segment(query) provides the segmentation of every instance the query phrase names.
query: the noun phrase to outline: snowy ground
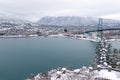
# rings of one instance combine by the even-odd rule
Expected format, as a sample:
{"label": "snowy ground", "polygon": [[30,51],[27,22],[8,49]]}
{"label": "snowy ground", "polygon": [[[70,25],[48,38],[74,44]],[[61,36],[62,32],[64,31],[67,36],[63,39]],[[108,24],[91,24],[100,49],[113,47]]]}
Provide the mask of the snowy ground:
{"label": "snowy ground", "polygon": [[94,71],[95,77],[99,77],[112,80],[120,80],[120,72],[113,71],[109,72],[108,70],[104,69],[100,71]]}
{"label": "snowy ground", "polygon": [[59,69],[61,68],[57,69],[54,69],[50,71],[46,74],[40,74],[40,73],[37,75],[33,77],[29,77],[31,78],[26,80],[120,80],[120,72],[113,71],[109,72],[107,69],[103,69],[99,71],[95,70],[91,70],[93,69],[91,68],[81,67],[83,68],[71,70],[69,69],[63,68]]}

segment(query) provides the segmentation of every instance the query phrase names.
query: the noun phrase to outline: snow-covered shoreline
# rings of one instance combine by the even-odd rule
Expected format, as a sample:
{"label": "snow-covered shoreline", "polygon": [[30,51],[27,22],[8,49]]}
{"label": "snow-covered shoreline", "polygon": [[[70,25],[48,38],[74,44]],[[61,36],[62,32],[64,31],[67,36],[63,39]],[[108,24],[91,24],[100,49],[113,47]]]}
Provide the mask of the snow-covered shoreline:
{"label": "snow-covered shoreline", "polygon": [[[94,42],[98,42],[99,41],[96,37],[95,39],[89,38],[85,38],[81,37],[81,38],[76,37],[76,35],[72,36],[73,37],[69,36],[66,36],[62,34],[57,34],[59,35],[48,35],[51,37],[57,37],[70,38],[80,40],[86,40]],[[120,39],[111,39],[107,40],[104,40],[109,42],[116,41],[120,41]]]}
{"label": "snow-covered shoreline", "polygon": [[[69,38],[80,40],[86,40],[94,42],[98,42],[98,39],[96,39],[98,38],[94,39],[87,37],[86,38],[80,37],[75,37],[78,35],[71,36],[67,36],[62,34],[59,34],[55,35],[48,35],[44,37],[56,37]],[[27,36],[25,35],[11,35],[7,36],[0,36],[0,38],[24,38],[37,37],[43,37],[45,36],[32,35]],[[120,39],[108,39],[110,40],[105,40],[110,42],[115,41],[120,41]]]}
{"label": "snow-covered shoreline", "polygon": [[25,80],[120,80],[120,72],[118,72],[111,70],[113,71],[109,71],[106,69],[101,69],[100,71],[96,70],[93,70],[92,67],[86,68],[88,67],[83,66],[82,68],[78,69],[72,69],[74,70],[65,68],[54,69],[50,71],[47,71],[49,72],[45,74],[39,73],[35,76],[30,77],[27,79]]}

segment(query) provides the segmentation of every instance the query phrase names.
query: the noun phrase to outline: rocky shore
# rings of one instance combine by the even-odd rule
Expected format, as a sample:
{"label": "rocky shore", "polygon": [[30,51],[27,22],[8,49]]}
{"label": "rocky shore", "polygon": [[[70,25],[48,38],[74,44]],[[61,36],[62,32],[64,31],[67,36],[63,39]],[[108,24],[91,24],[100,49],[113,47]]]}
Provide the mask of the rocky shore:
{"label": "rocky shore", "polygon": [[110,71],[106,69],[101,69],[100,71],[96,70],[92,70],[94,69],[91,67],[88,68],[84,66],[82,68],[78,69],[63,68],[54,69],[45,74],[39,73],[38,74],[34,76],[32,75],[25,80],[120,80],[120,72],[112,71],[114,70]]}

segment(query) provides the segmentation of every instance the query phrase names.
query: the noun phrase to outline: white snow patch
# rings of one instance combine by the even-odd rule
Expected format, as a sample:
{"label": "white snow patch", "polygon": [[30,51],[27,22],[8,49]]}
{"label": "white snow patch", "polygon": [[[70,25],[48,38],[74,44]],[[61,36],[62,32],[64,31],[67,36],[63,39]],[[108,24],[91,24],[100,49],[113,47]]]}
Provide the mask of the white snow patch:
{"label": "white snow patch", "polygon": [[79,69],[70,70],[66,68],[62,68],[61,70],[54,69],[48,72],[48,76],[43,76],[39,74],[35,76],[31,79],[26,79],[29,80],[97,80],[95,79],[104,80],[106,79],[111,80],[120,80],[120,72],[118,72],[111,70],[109,73],[108,69],[101,69],[100,71],[96,70],[89,71],[91,70],[89,69],[94,69],[92,67],[86,68],[87,67],[83,67]]}
{"label": "white snow patch", "polygon": [[108,70],[104,69],[103,69],[99,71],[95,71],[96,77],[98,77],[112,80],[120,80],[120,72],[113,71],[109,72]]}

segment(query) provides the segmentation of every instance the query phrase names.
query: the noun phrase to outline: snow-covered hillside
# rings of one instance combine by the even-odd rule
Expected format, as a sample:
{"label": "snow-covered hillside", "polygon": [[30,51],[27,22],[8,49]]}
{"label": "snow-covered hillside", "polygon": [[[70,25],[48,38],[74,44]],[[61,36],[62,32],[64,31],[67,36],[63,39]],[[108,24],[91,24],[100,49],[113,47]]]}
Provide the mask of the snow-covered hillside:
{"label": "snow-covered hillside", "polygon": [[[82,26],[85,27],[83,26],[88,27],[92,27],[90,26],[94,27],[97,26],[98,22],[98,18],[88,17],[84,17],[70,16],[63,16],[59,17],[45,17],[41,18],[38,22],[39,24],[50,25],[66,26]],[[120,26],[120,21],[108,19],[103,19],[103,23],[104,22],[103,24],[106,26],[104,27],[111,27]]]}
{"label": "snow-covered hillside", "polygon": [[38,26],[38,24],[33,22],[22,19],[14,18],[8,18],[10,17],[6,18],[7,17],[3,18],[5,17],[0,17],[0,28],[5,28],[18,27],[26,27],[30,28],[31,27]]}
{"label": "snow-covered hillside", "polygon": [[[48,17],[43,17],[39,20],[35,22],[32,22],[28,20],[29,21],[22,19],[14,18],[6,17],[2,16],[4,17],[0,17],[0,27],[4,26],[5,28],[6,24],[8,26],[9,24],[9,27],[19,26],[23,26],[25,27],[30,26],[28,27],[32,26],[32,27],[36,26],[49,25],[47,26],[54,25],[63,27],[67,27],[65,26],[70,27],[68,26],[72,27],[76,27],[74,26],[79,27],[77,26],[82,27],[87,27],[91,28],[92,27],[96,28],[98,24],[98,18],[88,17],[84,17],[72,16],[68,16],[54,17],[50,17],[46,16]],[[108,19],[103,19],[103,24],[104,28],[119,27],[120,27],[120,21]]]}

